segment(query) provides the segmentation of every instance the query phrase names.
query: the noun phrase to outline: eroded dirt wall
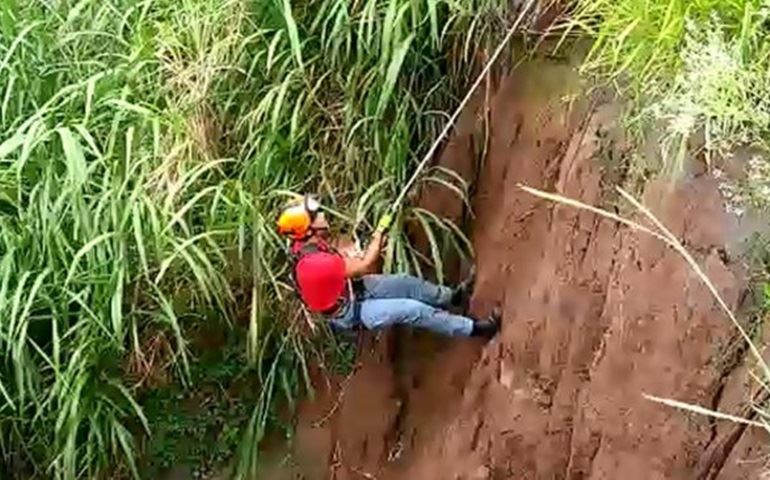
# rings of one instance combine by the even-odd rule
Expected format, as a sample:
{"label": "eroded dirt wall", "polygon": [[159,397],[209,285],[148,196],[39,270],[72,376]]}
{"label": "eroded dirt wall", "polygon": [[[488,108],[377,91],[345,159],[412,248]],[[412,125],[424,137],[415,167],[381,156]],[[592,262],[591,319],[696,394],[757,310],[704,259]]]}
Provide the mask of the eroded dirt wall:
{"label": "eroded dirt wall", "polygon": [[[581,97],[569,66],[542,61],[522,68],[501,83],[489,100],[489,131],[479,134],[485,101],[479,98],[475,112],[468,112],[440,161],[475,181],[473,241],[477,254],[478,280],[472,309],[483,316],[496,304],[503,305],[504,321],[501,335],[487,344],[474,340],[446,340],[418,332],[389,332],[367,336],[361,350],[360,367],[350,379],[328,378],[316,373],[317,397],[302,404],[298,422],[293,476],[315,479],[623,479],[758,478],[760,453],[741,441],[719,468],[706,475],[699,461],[731,428],[644,400],[643,393],[737,411],[746,397],[724,393],[726,383],[741,391],[747,373],[724,359],[734,340],[734,331],[707,290],[679,256],[660,242],[593,214],[545,202],[520,190],[519,183],[558,192],[591,204],[614,205],[608,178],[622,178],[622,172],[609,171],[608,157],[624,147],[615,105]],[[706,174],[689,176],[678,183],[650,182],[642,199],[693,253],[731,307],[736,307],[745,286],[740,267],[723,251],[732,227],[713,179]],[[458,204],[444,193],[423,194],[425,206],[460,216]]]}

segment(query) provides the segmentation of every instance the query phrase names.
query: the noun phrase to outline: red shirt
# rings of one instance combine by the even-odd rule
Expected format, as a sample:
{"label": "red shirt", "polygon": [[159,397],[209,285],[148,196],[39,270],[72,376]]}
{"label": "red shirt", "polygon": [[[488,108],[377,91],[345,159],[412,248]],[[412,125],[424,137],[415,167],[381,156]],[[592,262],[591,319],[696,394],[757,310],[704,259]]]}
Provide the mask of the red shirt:
{"label": "red shirt", "polygon": [[347,279],[345,273],[345,263],[343,257],[324,242],[320,241],[313,244],[296,242],[292,248],[292,252],[297,260],[294,267],[295,282],[301,298],[311,311],[321,313],[329,313],[336,309],[346,294]]}

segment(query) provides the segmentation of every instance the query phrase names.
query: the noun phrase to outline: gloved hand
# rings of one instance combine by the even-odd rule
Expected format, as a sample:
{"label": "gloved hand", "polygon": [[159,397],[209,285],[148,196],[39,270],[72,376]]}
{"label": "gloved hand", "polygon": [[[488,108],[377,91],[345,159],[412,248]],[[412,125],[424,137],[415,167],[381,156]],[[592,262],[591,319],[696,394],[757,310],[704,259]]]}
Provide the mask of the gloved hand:
{"label": "gloved hand", "polygon": [[392,224],[393,220],[393,215],[390,213],[385,213],[380,219],[377,225],[376,230],[378,232],[383,233],[389,229]]}

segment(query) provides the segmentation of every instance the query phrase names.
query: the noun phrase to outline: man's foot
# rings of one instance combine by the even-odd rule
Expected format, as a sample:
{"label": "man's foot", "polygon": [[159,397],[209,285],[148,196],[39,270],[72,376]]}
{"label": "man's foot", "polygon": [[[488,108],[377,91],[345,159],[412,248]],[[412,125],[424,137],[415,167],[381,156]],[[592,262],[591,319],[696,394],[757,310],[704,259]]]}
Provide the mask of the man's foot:
{"label": "man's foot", "polygon": [[452,290],[451,305],[455,307],[460,307],[463,311],[467,310],[468,305],[474,287],[476,274],[475,266],[471,266],[469,273],[464,280]]}
{"label": "man's foot", "polygon": [[495,308],[489,317],[483,320],[479,320],[475,322],[471,334],[472,337],[479,337],[491,339],[499,332],[502,315],[500,308]]}

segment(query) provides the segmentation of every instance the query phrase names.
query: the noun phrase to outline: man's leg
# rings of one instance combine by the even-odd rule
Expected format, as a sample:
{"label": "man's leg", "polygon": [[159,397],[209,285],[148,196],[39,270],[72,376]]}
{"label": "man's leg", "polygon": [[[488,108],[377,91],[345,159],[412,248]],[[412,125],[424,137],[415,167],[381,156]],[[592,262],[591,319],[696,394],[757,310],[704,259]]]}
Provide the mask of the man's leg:
{"label": "man's leg", "polygon": [[361,301],[360,308],[360,320],[369,329],[378,329],[397,324],[409,325],[415,327],[428,329],[438,333],[450,336],[470,336],[473,331],[474,321],[469,318],[453,314],[416,300],[407,298],[374,298]]}
{"label": "man's leg", "polygon": [[453,290],[447,287],[436,285],[413,276],[403,275],[367,275],[362,278],[365,290],[363,294],[363,299],[412,299],[439,308],[445,308],[451,305],[453,294]]}

